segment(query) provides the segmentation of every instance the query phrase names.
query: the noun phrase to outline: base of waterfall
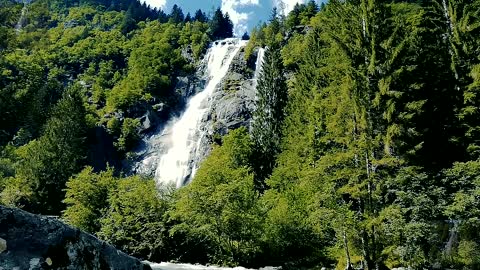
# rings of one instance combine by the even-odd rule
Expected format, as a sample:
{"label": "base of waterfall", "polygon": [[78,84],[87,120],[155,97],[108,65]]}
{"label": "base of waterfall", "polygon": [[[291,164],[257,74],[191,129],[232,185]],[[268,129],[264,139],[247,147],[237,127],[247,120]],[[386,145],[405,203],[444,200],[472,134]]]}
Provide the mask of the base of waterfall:
{"label": "base of waterfall", "polygon": [[278,270],[282,268],[276,267],[264,267],[257,269],[252,269],[241,267],[228,268],[228,267],[209,266],[205,266],[196,264],[195,265],[191,264],[185,264],[169,263],[165,262],[159,263],[153,263],[146,261],[143,263],[149,264],[152,269],[155,270]]}

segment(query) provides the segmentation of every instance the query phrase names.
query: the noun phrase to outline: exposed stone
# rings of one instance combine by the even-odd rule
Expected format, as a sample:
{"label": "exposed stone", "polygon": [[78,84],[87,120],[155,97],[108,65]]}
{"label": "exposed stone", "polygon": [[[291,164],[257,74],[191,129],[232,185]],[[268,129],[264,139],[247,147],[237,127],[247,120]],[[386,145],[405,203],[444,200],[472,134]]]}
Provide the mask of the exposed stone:
{"label": "exposed stone", "polygon": [[213,141],[219,135],[223,136],[231,130],[244,126],[249,128],[254,108],[255,92],[256,94],[254,72],[258,49],[250,59],[245,59],[245,52],[242,48],[234,58],[227,74],[216,88],[209,102],[210,109],[202,119],[201,132],[204,135],[197,151],[198,155],[192,164],[198,164],[209,154]]}
{"label": "exposed stone", "polygon": [[193,54],[193,49],[192,51],[191,45],[189,45],[182,49],[181,53],[184,59],[188,61],[186,62],[194,63],[195,61]]}
{"label": "exposed stone", "polygon": [[40,262],[40,258],[32,258],[30,261],[30,268],[28,269],[34,269],[39,266]]}
{"label": "exposed stone", "polygon": [[31,214],[21,210],[8,208],[0,206],[0,236],[4,243],[8,243],[8,251],[0,253],[0,269],[138,269],[151,269],[149,266],[130,256],[116,249],[112,246],[88,234],[64,224],[58,220],[52,218]]}
{"label": "exposed stone", "polygon": [[[227,134],[229,130],[235,129],[242,126],[249,127],[254,107],[255,91],[254,71],[258,49],[249,59],[245,60],[245,51],[242,47],[234,58],[226,75],[216,87],[211,96],[201,104],[202,107],[209,108],[206,113],[202,117],[198,135],[200,138],[199,148],[195,150],[195,159],[189,161],[190,170],[194,170],[194,166],[199,163],[209,154],[213,141],[221,135]],[[169,143],[167,140],[169,136],[163,136],[171,133],[171,125],[168,123],[163,126],[157,125],[155,131],[142,138],[142,142],[135,152],[137,157],[131,164],[131,173],[136,173],[154,177],[157,166],[160,161],[162,155],[166,153],[165,145]],[[183,99],[184,104],[193,95],[203,90],[208,82],[208,72],[207,72],[208,59],[204,59],[197,67],[197,71],[194,76],[181,77],[177,77],[176,91]],[[215,43],[225,44],[232,41],[216,41]],[[198,137],[194,137],[191,141],[197,141]],[[141,123],[148,123],[145,118]],[[180,116],[179,112],[174,116]],[[186,177],[188,183],[190,179]]]}
{"label": "exposed stone", "polygon": [[0,253],[1,253],[7,250],[7,241],[5,239],[1,238],[0,239]]}
{"label": "exposed stone", "polygon": [[153,128],[157,126],[159,120],[156,114],[149,110],[140,118],[141,127],[140,125],[140,132],[144,133],[149,131]]}
{"label": "exposed stone", "polygon": [[64,29],[71,28],[75,27],[79,25],[79,22],[76,20],[68,20],[70,21],[66,21],[64,24]]}
{"label": "exposed stone", "polygon": [[116,111],[113,113],[113,117],[120,121],[123,121],[124,119],[124,115],[123,111]]}
{"label": "exposed stone", "polygon": [[164,111],[166,106],[165,103],[157,103],[159,104],[154,104],[152,107],[152,109],[159,113]]}
{"label": "exposed stone", "polygon": [[[208,61],[202,61],[197,64],[195,75],[185,76],[179,76],[176,78],[175,91],[181,99],[177,108],[169,108],[162,102],[153,103],[152,108],[159,120],[155,124],[150,126],[142,135],[142,140],[136,149],[134,149],[134,157],[129,160],[124,162],[124,167],[130,174],[141,174],[150,177],[154,177],[156,168],[161,156],[165,152],[164,145],[163,130],[168,124],[167,119],[178,116],[191,96],[203,90],[208,80],[207,75],[207,67]],[[141,122],[144,127],[149,125],[147,119],[142,117]],[[183,53],[189,53],[187,50]]]}

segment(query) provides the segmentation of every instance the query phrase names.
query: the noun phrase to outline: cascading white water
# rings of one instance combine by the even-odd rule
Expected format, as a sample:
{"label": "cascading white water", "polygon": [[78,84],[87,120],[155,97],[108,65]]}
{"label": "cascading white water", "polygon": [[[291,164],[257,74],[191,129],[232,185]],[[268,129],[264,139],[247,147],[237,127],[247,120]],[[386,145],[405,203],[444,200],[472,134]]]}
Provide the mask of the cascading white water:
{"label": "cascading white water", "polygon": [[167,152],[161,156],[160,161],[156,169],[155,176],[157,183],[168,184],[175,183],[177,188],[182,186],[186,179],[191,179],[195,171],[195,164],[190,164],[192,161],[201,137],[199,134],[201,119],[208,109],[207,104],[208,99],[212,94],[217,86],[225,76],[234,57],[242,46],[245,46],[246,42],[238,39],[228,39],[220,41],[214,42],[212,46],[207,53],[206,58],[208,61],[207,71],[209,80],[204,90],[198,93],[189,100],[184,113],[178,118],[173,120],[169,133],[163,135],[169,137],[167,141]]}
{"label": "cascading white water", "polygon": [[261,71],[263,63],[263,61],[265,50],[264,48],[259,48],[259,50],[257,54],[256,66],[255,70],[254,79],[255,77],[255,82],[256,84],[256,79],[258,79],[258,77]]}
{"label": "cascading white water", "polygon": [[[149,264],[152,269],[155,270],[252,270],[254,269],[249,269],[242,267],[229,268],[225,267],[207,266],[198,265],[184,264],[162,263],[156,263],[144,262],[148,264]],[[258,270],[277,270],[280,268],[276,267],[263,267]]]}
{"label": "cascading white water", "polygon": [[15,30],[17,33],[17,34],[22,30],[23,24],[24,24],[26,19],[25,19],[27,11],[27,7],[28,1],[24,0],[23,3],[23,7],[21,11],[21,15],[16,25],[15,26]]}

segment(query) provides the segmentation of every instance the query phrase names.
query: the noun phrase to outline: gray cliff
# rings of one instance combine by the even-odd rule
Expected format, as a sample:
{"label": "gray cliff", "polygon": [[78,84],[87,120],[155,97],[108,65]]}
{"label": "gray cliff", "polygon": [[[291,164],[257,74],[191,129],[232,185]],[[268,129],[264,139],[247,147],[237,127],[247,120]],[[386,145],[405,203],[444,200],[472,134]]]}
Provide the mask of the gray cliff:
{"label": "gray cliff", "polygon": [[[212,95],[205,106],[209,109],[202,119],[200,126],[198,135],[201,139],[200,143],[195,155],[189,163],[193,171],[209,153],[213,142],[229,132],[228,131],[242,126],[249,127],[254,107],[255,89],[255,63],[257,59],[257,51],[249,59],[245,59],[245,51],[242,47],[233,60],[226,75],[216,87]],[[155,131],[149,134],[145,134],[138,148],[136,149],[130,169],[130,173],[135,174],[142,174],[150,177],[154,177],[157,166],[160,161],[161,156],[165,151],[165,138],[164,134],[168,132],[168,122],[158,125]],[[197,67],[197,71],[194,76],[177,78],[177,82],[176,90],[184,99],[185,104],[190,97],[203,90],[208,80],[207,67],[207,61],[201,61]],[[172,118],[180,116],[181,111],[171,117]],[[191,139],[195,141],[199,137]],[[186,182],[191,181],[187,177]]]}
{"label": "gray cliff", "polygon": [[255,71],[255,61],[257,57],[257,51],[247,61],[245,58],[245,52],[243,47],[235,57],[231,65],[227,74],[218,86],[209,102],[210,109],[202,120],[201,130],[204,135],[201,140],[200,147],[193,163],[198,165],[208,155],[215,140],[220,138],[225,135],[231,130],[236,129],[243,126],[249,128],[255,104],[255,94],[256,94],[254,73]]}

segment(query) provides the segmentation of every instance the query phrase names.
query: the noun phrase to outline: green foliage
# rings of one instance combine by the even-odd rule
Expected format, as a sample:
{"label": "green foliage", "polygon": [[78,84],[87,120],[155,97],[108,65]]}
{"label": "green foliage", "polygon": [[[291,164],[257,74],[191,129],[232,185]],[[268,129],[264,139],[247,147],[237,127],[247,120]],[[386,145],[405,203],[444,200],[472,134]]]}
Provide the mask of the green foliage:
{"label": "green foliage", "polygon": [[164,215],[170,202],[170,196],[160,193],[156,188],[154,181],[143,179],[137,176],[134,176],[118,180],[118,184],[113,191],[109,193],[108,200],[108,208],[100,220],[101,228],[98,234],[100,238],[114,245],[124,251],[137,257],[152,260],[152,258],[158,259],[164,245],[166,234],[164,220]]}
{"label": "green foliage", "polygon": [[257,201],[258,195],[253,186],[253,175],[248,164],[252,151],[252,143],[245,129],[241,128],[230,132],[225,138],[221,146],[217,146],[202,164],[191,184],[179,191],[179,197],[172,215],[180,223],[173,227],[171,234],[186,234],[206,242],[209,246],[204,250],[212,262],[224,265],[240,264],[248,266],[259,252],[259,239],[261,232],[262,216]]}
{"label": "green foliage", "polygon": [[453,264],[472,269],[480,267],[480,255],[478,249],[480,242],[480,223],[479,202],[478,198],[480,195],[480,165],[479,161],[470,161],[463,163],[455,163],[452,168],[444,170],[443,175],[444,184],[453,191],[448,198],[448,204],[445,208],[445,213],[449,218],[458,228],[454,226],[452,229],[458,234],[458,242],[453,242],[449,252],[444,256],[444,260],[449,264]]}
{"label": "green foliage", "polygon": [[[72,89],[64,93],[62,99],[56,104],[49,119],[46,124],[41,136],[38,140],[34,140],[16,150],[20,160],[16,168],[16,174],[2,193],[2,201],[14,206],[22,206],[29,211],[47,214],[58,214],[63,208],[61,203],[64,197],[65,184],[70,176],[80,170],[85,157],[84,141],[85,137],[85,110],[78,90]],[[23,185],[20,194],[13,195],[15,189]]]}
{"label": "green foliage", "polygon": [[177,24],[183,22],[185,18],[182,9],[177,5],[175,3],[170,14],[170,21]]}
{"label": "green foliage", "polygon": [[[331,258],[338,261],[338,268],[349,268],[361,263],[366,268],[410,266],[416,268],[438,263],[448,239],[442,231],[447,227],[444,209],[455,209],[455,203],[450,207],[445,195],[455,189],[438,180],[438,171],[463,156],[458,144],[455,112],[459,105],[459,94],[450,82],[454,75],[450,68],[449,50],[435,36],[440,36],[443,30],[432,25],[436,17],[418,5],[405,3],[389,5],[381,1],[359,1],[358,5],[333,1],[310,21],[313,28],[307,35],[294,34],[283,50],[284,61],[296,73],[290,87],[282,150],[276,161],[278,165],[267,182],[271,188],[264,197],[270,196],[272,213],[281,209],[295,209],[291,216],[303,212],[287,199],[294,194],[308,194],[303,199],[296,197],[308,211],[301,215],[312,222],[291,227],[310,228],[319,237],[329,235],[318,228],[329,228],[334,231],[335,243],[329,249]],[[475,205],[465,206],[473,201],[460,192],[457,202],[459,211],[466,211]],[[476,236],[468,235],[465,241],[472,241]],[[427,68],[436,62],[434,72]],[[449,96],[448,105],[441,96]],[[271,221],[272,226],[278,226],[279,221]],[[293,18],[292,26],[300,23]],[[284,210],[282,218],[290,214]]]}
{"label": "green foliage", "polygon": [[103,217],[109,205],[106,199],[116,187],[117,181],[113,175],[113,169],[111,168],[104,172],[94,173],[92,167],[87,167],[78,174],[70,178],[66,184],[66,195],[63,201],[67,207],[63,213],[62,218],[69,224],[93,234],[97,233],[100,229],[99,219]]}
{"label": "green foliage", "polygon": [[[175,25],[159,18],[165,14],[135,0],[107,1],[100,0],[64,1],[37,0],[27,4],[25,16],[17,32],[15,27],[22,12],[23,4],[2,0],[0,10],[0,148],[11,147],[16,154],[1,156],[2,177],[0,190],[3,203],[43,214],[59,214],[64,208],[63,203],[65,182],[76,173],[87,163],[98,164],[87,151],[97,141],[98,131],[106,126],[122,152],[130,151],[138,140],[138,117],[150,109],[154,102],[163,103],[169,108],[175,108],[180,99],[172,90],[177,76],[191,74],[192,68],[182,56],[181,51],[190,45],[194,57],[200,59],[209,43],[209,18],[201,10],[192,22]],[[66,97],[74,94],[75,104],[65,105]],[[124,122],[111,115],[124,115]],[[141,103],[143,108],[133,108]]]}
{"label": "green foliage", "polygon": [[139,116],[161,104],[166,108],[176,108],[181,98],[172,90],[177,77],[190,75],[194,66],[181,56],[188,52],[198,61],[212,39],[232,36],[232,24],[228,15],[216,9],[211,20],[199,9],[192,18],[176,6],[169,15],[134,0],[109,1],[99,0],[66,1],[37,0],[27,5],[27,13],[19,31],[15,30],[23,5],[9,1],[0,0],[0,203],[43,214],[63,214],[63,219],[73,225],[93,233],[135,256],[155,261],[170,260],[256,267],[267,264],[296,269],[307,267],[382,269],[388,267],[478,269],[480,262],[480,189],[478,93],[480,82],[480,1],[450,0],[427,1],[333,0],[319,8],[314,1],[296,5],[286,17],[273,10],[270,20],[252,30],[244,55],[248,60],[258,46],[267,48],[263,71],[258,83],[258,97],[251,139],[244,128],[232,131],[202,164],[190,185],[177,191],[157,189],[154,182],[136,176],[120,178],[114,176],[119,167],[96,173],[94,168],[83,166],[95,162],[86,158],[101,128],[108,129],[122,155],[134,148],[139,138]]}
{"label": "green foliage", "polygon": [[204,53],[210,41],[210,39],[207,34],[208,28],[208,24],[197,21],[192,22],[187,22],[182,29],[180,35],[179,44],[182,44],[184,46],[190,46],[195,59],[199,60],[201,55]]}
{"label": "green foliage", "polygon": [[[149,100],[151,96],[156,96],[165,101],[171,103],[175,103],[177,99],[171,90],[175,76],[187,64],[181,55],[181,50],[178,46],[181,28],[171,24],[162,24],[157,21],[154,21],[147,24],[135,38],[131,41],[130,46],[132,48],[128,63],[128,74],[121,82],[114,87],[107,97],[106,101],[108,110],[112,111],[116,109],[128,109],[143,100]],[[201,43],[203,41],[198,39],[194,40]],[[197,50],[202,50],[198,46]]]}
{"label": "green foliage", "polygon": [[225,15],[220,8],[217,8],[212,17],[212,18],[209,23],[210,31],[210,35],[212,39],[213,40],[222,39],[226,38],[233,37],[233,24],[227,12]]}
{"label": "green foliage", "polygon": [[294,6],[292,11],[288,15],[285,21],[286,28],[290,31],[294,31],[297,26],[306,25],[310,24],[311,18],[315,16],[319,10],[319,8],[315,1],[310,1],[306,4],[300,4],[298,3]]}
{"label": "green foliage", "polygon": [[264,181],[271,173],[275,165],[276,156],[280,150],[280,146],[281,134],[288,94],[285,79],[284,69],[281,58],[280,47],[275,45],[266,49],[261,69],[256,88],[257,91],[256,96],[255,111],[253,112],[252,137],[255,144],[255,151],[256,161],[254,164],[256,188],[261,192],[266,189]]}
{"label": "green foliage", "polygon": [[137,119],[126,118],[123,122],[121,129],[121,134],[116,144],[117,148],[121,151],[126,152],[132,149],[132,148],[136,143],[138,141],[139,137],[137,130],[138,129],[140,125],[140,121]]}

